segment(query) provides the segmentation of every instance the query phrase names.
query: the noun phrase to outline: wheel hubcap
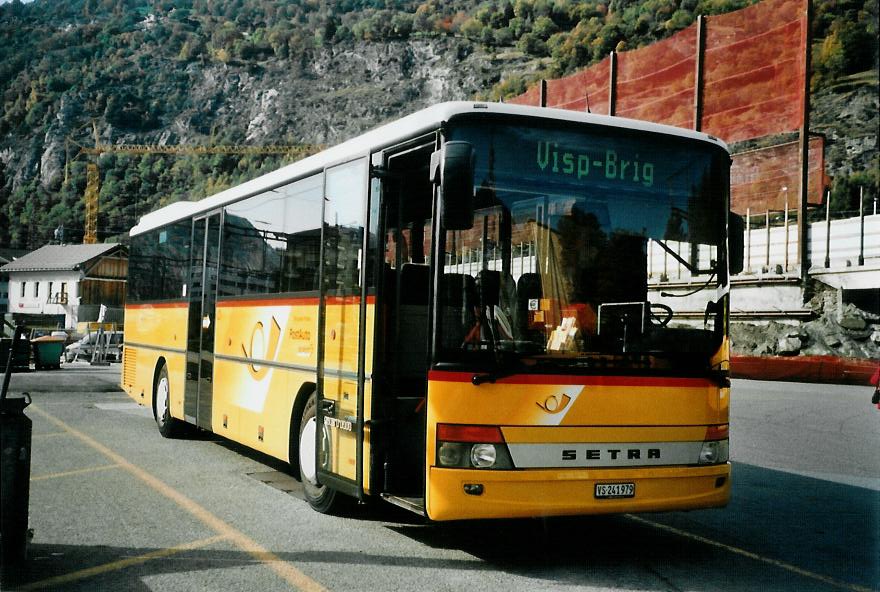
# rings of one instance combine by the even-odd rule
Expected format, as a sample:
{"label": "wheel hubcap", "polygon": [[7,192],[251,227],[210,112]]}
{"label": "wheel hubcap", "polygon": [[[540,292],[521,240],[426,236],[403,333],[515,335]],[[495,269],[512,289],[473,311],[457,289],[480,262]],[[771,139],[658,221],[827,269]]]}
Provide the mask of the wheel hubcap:
{"label": "wheel hubcap", "polygon": [[160,425],[164,423],[167,409],[168,407],[168,401],[169,387],[167,378],[163,377],[160,380],[157,386],[156,407],[157,420]]}
{"label": "wheel hubcap", "polygon": [[299,459],[302,476],[311,483],[317,485],[316,477],[315,448],[317,421],[315,417],[311,417],[307,421],[300,435],[299,448]]}

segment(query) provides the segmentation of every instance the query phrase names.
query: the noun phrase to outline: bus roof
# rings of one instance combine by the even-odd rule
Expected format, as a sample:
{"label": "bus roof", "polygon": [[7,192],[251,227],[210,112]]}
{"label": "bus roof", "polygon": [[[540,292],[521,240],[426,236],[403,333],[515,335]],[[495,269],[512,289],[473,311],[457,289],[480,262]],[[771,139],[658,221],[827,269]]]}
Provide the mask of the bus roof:
{"label": "bus roof", "polygon": [[638,120],[559,109],[498,103],[466,102],[440,103],[383,125],[345,142],[261,176],[196,202],[177,202],[144,215],[130,231],[130,235],[134,236],[201,213],[207,212],[320,171],[327,166],[361,156],[434,130],[444,123],[462,115],[475,113],[532,117],[538,119],[583,123],[670,135],[708,142],[727,150],[727,146],[721,140],[700,132]]}

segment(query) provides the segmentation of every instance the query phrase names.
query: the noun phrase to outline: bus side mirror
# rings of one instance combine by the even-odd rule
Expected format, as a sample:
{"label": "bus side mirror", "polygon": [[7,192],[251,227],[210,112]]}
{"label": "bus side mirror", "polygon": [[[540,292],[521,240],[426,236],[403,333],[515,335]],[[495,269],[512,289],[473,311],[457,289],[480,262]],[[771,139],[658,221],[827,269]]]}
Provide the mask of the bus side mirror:
{"label": "bus side mirror", "polygon": [[451,141],[445,143],[439,151],[433,153],[431,159],[431,181],[440,186],[440,214],[443,227],[448,230],[467,230],[473,226],[474,176],[475,151],[469,142]]}
{"label": "bus side mirror", "polygon": [[745,225],[743,217],[731,211],[729,214],[728,223],[729,271],[730,275],[735,275],[741,273],[744,268],[744,237]]}

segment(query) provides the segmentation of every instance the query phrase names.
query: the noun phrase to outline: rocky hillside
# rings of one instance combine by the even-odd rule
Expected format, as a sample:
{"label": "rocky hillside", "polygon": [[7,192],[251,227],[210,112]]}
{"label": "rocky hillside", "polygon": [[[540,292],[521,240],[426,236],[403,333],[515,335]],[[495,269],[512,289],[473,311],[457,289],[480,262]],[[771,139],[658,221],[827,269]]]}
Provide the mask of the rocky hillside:
{"label": "rocky hillside", "polygon": [[[76,242],[82,237],[86,158],[77,155],[80,146],[104,143],[175,144],[333,144],[385,121],[438,101],[516,94],[535,78],[559,76],[602,58],[612,49],[629,49],[655,41],[690,25],[697,14],[715,14],[744,7],[755,0],[453,0],[359,0],[276,3],[259,0],[36,0],[25,5],[16,0],[0,8],[0,246],[35,248],[51,240],[56,229],[63,226],[65,241]],[[849,208],[855,185],[861,182],[877,185],[877,0],[818,0],[814,28],[818,127],[831,137],[831,174],[841,171],[837,196],[842,209]],[[174,200],[199,198],[283,164],[283,157],[247,155],[179,156],[105,154],[97,159],[101,179],[99,239],[124,239],[126,230],[145,212]]]}

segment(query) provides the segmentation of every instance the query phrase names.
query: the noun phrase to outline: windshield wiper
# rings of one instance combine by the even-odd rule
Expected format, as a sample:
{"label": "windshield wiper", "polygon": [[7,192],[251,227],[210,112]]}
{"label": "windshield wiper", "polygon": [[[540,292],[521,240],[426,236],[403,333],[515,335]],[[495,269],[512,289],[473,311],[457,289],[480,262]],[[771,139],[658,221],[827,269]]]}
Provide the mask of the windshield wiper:
{"label": "windshield wiper", "polygon": [[495,383],[496,381],[522,372],[525,367],[522,363],[506,365],[496,360],[496,367],[491,372],[478,374],[476,372],[472,377],[471,381],[473,385],[478,386],[485,383]]}
{"label": "windshield wiper", "polygon": [[471,381],[473,385],[478,386],[485,383],[495,383],[497,380],[517,374],[519,370],[506,369],[484,374],[474,374]]}
{"label": "windshield wiper", "polygon": [[711,284],[715,277],[715,272],[713,272],[708,279],[704,284],[689,292],[681,294],[672,293],[663,291],[659,294],[663,297],[687,297],[695,294],[707,288]]}
{"label": "windshield wiper", "polygon": [[653,242],[658,244],[677,261],[683,265],[691,274],[698,275],[704,273],[715,273],[716,269],[714,267],[709,269],[700,269],[694,266],[669,247],[664,241],[653,239]]}

